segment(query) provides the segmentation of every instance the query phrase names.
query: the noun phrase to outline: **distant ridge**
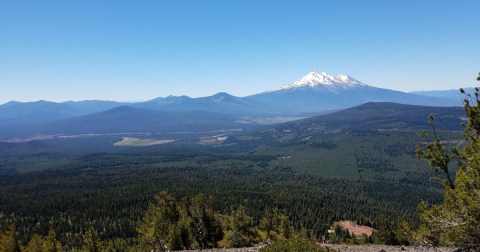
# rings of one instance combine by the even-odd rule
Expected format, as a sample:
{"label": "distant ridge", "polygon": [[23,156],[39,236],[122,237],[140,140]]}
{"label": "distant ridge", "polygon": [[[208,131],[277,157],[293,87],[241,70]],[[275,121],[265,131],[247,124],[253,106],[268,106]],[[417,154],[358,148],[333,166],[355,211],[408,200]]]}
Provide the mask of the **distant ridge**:
{"label": "distant ridge", "polygon": [[[460,89],[452,89],[448,90],[442,90],[422,91],[414,91],[410,93],[420,95],[431,97],[446,98],[461,100],[465,99],[464,98],[464,95],[458,90]],[[464,88],[465,92],[468,94],[474,94],[476,88],[472,87],[468,87],[470,88]]]}
{"label": "distant ridge", "polygon": [[[414,130],[412,134],[423,129],[428,131],[430,126],[428,125],[429,115],[434,114],[436,118],[435,123],[437,129],[441,130],[456,131],[460,132],[463,131],[462,123],[465,117],[465,112],[462,107],[436,107],[412,105],[384,102],[371,102],[361,105],[325,115],[317,116],[295,121],[270,126],[248,135],[249,137],[242,136],[237,139],[258,139],[254,141],[277,142],[285,143],[290,142],[300,142],[313,138],[327,139],[333,135],[366,134],[378,131],[388,131],[393,132],[403,129],[407,129]],[[231,141],[236,142],[233,138]]]}
{"label": "distant ridge", "polygon": [[[44,135],[64,135],[87,134],[107,134],[130,133],[143,133],[150,134],[174,132],[202,132],[220,130],[235,130],[241,128],[248,128],[249,126],[237,121],[236,117],[217,113],[202,111],[170,112],[144,109],[127,106],[121,106],[109,110],[88,115],[64,119],[53,122],[40,124],[35,124],[34,127],[18,128],[14,132],[17,136]],[[13,137],[8,131],[0,131],[0,132],[0,137]]]}
{"label": "distant ridge", "polygon": [[[336,76],[320,71],[311,71],[297,80],[274,90],[243,97],[234,96],[225,92],[220,92],[211,96],[195,98],[184,96],[170,96],[156,98],[145,102],[125,103],[112,101],[92,100],[74,102],[70,101],[59,103],[46,101],[28,102],[9,102],[0,106],[0,130],[4,134],[14,135],[18,132],[26,132],[37,133],[59,131],[61,125],[67,125],[69,121],[78,121],[93,128],[92,124],[87,124],[88,118],[98,120],[97,124],[102,122],[101,117],[107,118],[120,111],[125,121],[130,121],[130,127],[134,123],[150,122],[159,125],[173,125],[177,122],[184,125],[188,124],[190,129],[195,125],[194,119],[198,120],[200,126],[205,130],[209,127],[214,130],[219,128],[213,122],[228,128],[233,125],[249,128],[258,123],[265,122],[278,122],[318,115],[349,108],[370,102],[389,102],[427,106],[455,106],[462,105],[462,97],[449,95],[452,91],[446,91],[439,95],[433,95],[427,92],[423,95],[379,88],[366,84],[346,74],[341,74]],[[210,123],[206,123],[199,117],[200,113],[205,113],[205,118],[211,118],[214,114],[224,116],[225,121],[214,119]],[[123,122],[117,121],[115,127],[104,124],[105,132],[113,130],[123,130],[119,125],[127,125]],[[157,121],[152,121],[147,115],[163,118],[161,123]],[[64,127],[68,132],[80,128],[70,124],[71,129]],[[133,109],[137,109],[138,114],[132,113]],[[49,125],[51,131],[47,130],[45,125]],[[222,122],[228,122],[226,127]],[[152,129],[145,124],[145,128]],[[191,118],[181,118],[182,116]]]}

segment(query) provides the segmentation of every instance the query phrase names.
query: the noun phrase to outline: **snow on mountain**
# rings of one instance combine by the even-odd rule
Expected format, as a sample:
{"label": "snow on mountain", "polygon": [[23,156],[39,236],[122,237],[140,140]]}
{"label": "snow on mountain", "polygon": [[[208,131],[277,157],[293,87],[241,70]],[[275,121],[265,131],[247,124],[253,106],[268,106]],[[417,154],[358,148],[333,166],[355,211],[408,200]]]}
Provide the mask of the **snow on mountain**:
{"label": "snow on mountain", "polygon": [[341,87],[345,88],[359,86],[367,86],[367,85],[345,74],[341,74],[335,77],[335,76],[330,75],[325,72],[311,71],[300,79],[292,83],[278,89],[274,90],[275,91],[308,87],[312,87],[313,88],[318,86],[335,87]]}

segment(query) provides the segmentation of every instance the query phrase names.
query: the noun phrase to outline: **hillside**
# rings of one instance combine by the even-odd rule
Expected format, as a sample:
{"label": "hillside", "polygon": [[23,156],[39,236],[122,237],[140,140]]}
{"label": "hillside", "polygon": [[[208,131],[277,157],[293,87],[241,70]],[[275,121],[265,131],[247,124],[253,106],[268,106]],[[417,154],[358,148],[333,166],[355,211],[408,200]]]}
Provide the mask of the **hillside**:
{"label": "hillside", "polygon": [[299,141],[306,138],[310,139],[314,138],[326,138],[354,133],[375,132],[383,130],[387,130],[414,129],[418,131],[422,129],[429,129],[428,121],[430,113],[436,117],[435,124],[438,129],[452,131],[463,131],[461,124],[465,117],[465,112],[462,107],[436,107],[409,105],[379,102],[379,103],[370,102],[359,106],[328,114],[271,126],[250,135],[250,138],[246,136],[237,139],[262,139],[262,141]]}
{"label": "hillside", "polygon": [[[415,157],[415,146],[420,140],[417,134],[420,129],[428,129],[427,117],[432,111],[439,119],[439,133],[453,144],[463,136],[444,129],[459,130],[463,110],[459,108],[438,108],[385,103],[369,103],[360,106],[326,115],[226,135],[227,140],[203,145],[194,139],[149,146],[144,141],[164,141],[177,138],[167,135],[158,139],[156,135],[141,137],[143,142],[134,146],[115,146],[122,138],[118,136],[46,139],[20,143],[2,143],[0,155],[0,193],[5,200],[0,202],[0,207],[7,217],[14,212],[21,224],[21,239],[26,240],[34,233],[44,232],[52,224],[66,230],[58,236],[66,245],[78,246],[79,231],[93,224],[104,239],[136,239],[135,227],[154,195],[163,190],[180,198],[203,193],[214,197],[216,210],[226,214],[232,205],[245,204],[257,222],[267,208],[277,207],[287,212],[296,231],[308,230],[310,237],[319,239],[336,220],[356,220],[365,225],[374,226],[376,218],[382,215],[397,217],[404,215],[414,217],[415,208],[420,200],[439,202],[442,194],[438,183],[434,181],[426,163]],[[70,134],[84,132],[140,131],[159,129],[183,130],[182,125],[198,129],[215,127],[219,129],[237,125],[234,117],[208,112],[165,112],[128,107],[119,107],[105,112],[63,120],[51,125],[48,132],[66,132]],[[41,219],[37,220],[38,209],[42,209]],[[65,217],[74,221],[64,223]],[[18,186],[23,187],[21,191],[15,190]]]}
{"label": "hillside", "polygon": [[0,126],[0,137],[6,140],[14,138],[26,139],[30,138],[34,140],[36,135],[66,135],[89,134],[101,134],[105,135],[120,134],[154,134],[175,132],[177,133],[186,132],[235,131],[243,129],[248,129],[256,125],[241,121],[234,116],[211,112],[201,111],[170,112],[144,109],[122,106],[102,112],[92,114],[78,117],[69,118],[47,123],[42,123],[13,125],[8,125]]}

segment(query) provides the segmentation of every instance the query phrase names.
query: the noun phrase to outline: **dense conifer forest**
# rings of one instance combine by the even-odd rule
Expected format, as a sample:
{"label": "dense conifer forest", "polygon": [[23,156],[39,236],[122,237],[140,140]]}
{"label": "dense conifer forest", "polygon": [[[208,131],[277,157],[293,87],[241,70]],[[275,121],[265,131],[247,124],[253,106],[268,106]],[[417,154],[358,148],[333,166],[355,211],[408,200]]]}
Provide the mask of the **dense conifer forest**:
{"label": "dense conifer forest", "polygon": [[[14,234],[20,245],[27,246],[29,242],[43,242],[54,239],[66,250],[84,248],[93,239],[104,249],[115,251],[148,245],[144,238],[148,230],[141,227],[160,192],[165,192],[174,199],[175,205],[171,221],[177,229],[168,229],[184,238],[195,237],[193,212],[189,210],[193,199],[200,194],[209,201],[210,222],[214,221],[222,231],[214,242],[168,240],[170,248],[195,248],[221,246],[233,247],[249,245],[269,239],[262,230],[268,212],[277,209],[285,216],[292,237],[335,242],[360,242],[345,232],[339,232],[332,238],[326,232],[335,221],[350,220],[382,230],[394,230],[402,222],[414,227],[418,224],[417,204],[422,201],[435,204],[442,202],[442,187],[433,177],[442,177],[442,173],[430,173],[425,162],[415,156],[415,145],[423,140],[418,135],[420,128],[409,126],[398,128],[401,124],[388,121],[379,128],[366,129],[365,124],[357,123],[357,128],[343,128],[339,125],[321,124],[310,119],[302,121],[233,135],[225,142],[206,146],[185,142],[146,147],[113,147],[118,138],[112,137],[67,140],[61,139],[14,144],[2,143],[0,189],[0,226],[4,237]],[[249,221],[248,236],[237,236],[229,218],[238,214],[240,210]],[[451,130],[439,129],[439,134],[449,142],[457,143],[462,135]],[[363,242],[389,242],[389,233],[381,232],[373,239],[363,239]],[[397,238],[389,243],[400,243]],[[245,242],[237,244],[239,239]]]}

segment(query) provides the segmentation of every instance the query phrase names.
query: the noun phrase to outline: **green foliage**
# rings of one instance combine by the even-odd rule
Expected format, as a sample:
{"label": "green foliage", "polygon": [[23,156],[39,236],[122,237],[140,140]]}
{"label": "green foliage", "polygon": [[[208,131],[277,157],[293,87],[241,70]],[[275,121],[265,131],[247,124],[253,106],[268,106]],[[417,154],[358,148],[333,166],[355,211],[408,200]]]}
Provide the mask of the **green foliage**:
{"label": "green foliage", "polygon": [[217,243],[223,235],[221,226],[212,208],[213,202],[212,198],[207,198],[202,194],[197,195],[188,202],[185,198],[178,203],[174,197],[166,192],[160,192],[155,198],[155,203],[150,204],[148,211],[140,222],[137,228],[140,235],[140,241],[143,248],[152,250],[157,249],[165,249],[174,250],[198,248],[202,249],[216,247]]}
{"label": "green foliage", "polygon": [[410,219],[404,216],[397,222],[396,233],[396,238],[400,245],[409,245],[414,242],[414,230],[412,230],[412,224]]}
{"label": "green foliage", "polygon": [[[63,247],[60,241],[57,240],[57,238],[56,231],[52,228],[49,229],[48,236],[44,237],[38,234],[34,234],[23,251],[28,252],[57,252],[64,251]],[[85,250],[88,251],[90,250]]]}
{"label": "green foliage", "polygon": [[378,244],[396,245],[400,245],[401,244],[397,236],[395,225],[395,223],[391,220],[385,216],[380,216],[377,220],[377,229],[379,230],[373,233],[372,238],[373,243]]}
{"label": "green foliage", "polygon": [[[381,214],[394,219],[404,214],[411,217],[419,200],[423,199],[431,203],[439,203],[442,196],[442,188],[431,181],[431,174],[421,167],[428,165],[415,158],[412,148],[417,142],[416,130],[432,108],[407,106],[397,109],[395,104],[368,104],[360,108],[352,108],[348,114],[329,116],[325,122],[315,118],[300,123],[292,122],[246,136],[230,135],[224,146],[203,147],[181,143],[170,145],[120,149],[113,146],[119,137],[57,139],[24,143],[0,143],[0,208],[5,215],[0,215],[0,230],[6,230],[9,224],[16,222],[20,244],[27,244],[34,234],[46,236],[50,227],[57,228],[58,238],[67,250],[81,248],[84,232],[92,225],[108,250],[115,251],[134,246],[137,242],[136,227],[148,208],[149,203],[159,191],[167,191],[178,199],[189,198],[175,202],[178,218],[165,240],[171,242],[173,247],[185,247],[189,243],[191,248],[212,247],[213,242],[203,237],[204,233],[194,233],[193,223],[201,230],[208,225],[211,215],[204,222],[192,218],[191,197],[201,193],[212,196],[217,200],[208,207],[222,214],[228,213],[231,206],[237,206],[247,200],[245,204],[255,224],[259,224],[266,210],[276,206],[289,215],[288,221],[293,233],[300,232],[303,237],[318,239],[324,235],[332,222],[339,220],[355,220],[368,225]],[[461,138],[461,134],[444,131],[439,129],[454,129],[457,108],[435,108],[440,138],[451,141]],[[379,109],[392,117],[386,119],[378,118]],[[263,239],[266,232],[260,230]],[[352,119],[359,123],[350,123]]]}
{"label": "green foliage", "polygon": [[216,247],[217,242],[223,238],[223,231],[217,216],[213,209],[213,198],[211,197],[207,199],[203,194],[199,194],[191,199],[191,203],[189,207],[190,218],[191,220],[190,224],[192,228],[193,237],[201,249]]}
{"label": "green foliage", "polygon": [[140,235],[140,241],[142,246],[150,250],[163,249],[167,247],[170,249],[177,249],[178,243],[173,232],[177,231],[175,225],[178,220],[178,212],[175,200],[172,196],[165,192],[160,192],[155,198],[155,203],[150,204],[147,212],[141,221],[137,229],[137,230]]}
{"label": "green foliage", "polygon": [[269,240],[276,241],[288,239],[292,237],[292,233],[293,231],[290,222],[285,214],[277,208],[272,209],[274,210],[266,210],[264,215],[260,222],[259,229],[261,238],[264,240]]}
{"label": "green foliage", "polygon": [[25,252],[43,252],[44,240],[44,239],[41,235],[35,234],[34,234],[30,240],[27,245],[24,249]]}
{"label": "green foliage", "polygon": [[102,251],[109,252],[118,252],[141,251],[137,248],[139,247],[137,242],[132,239],[127,239],[118,238],[114,239],[111,239],[106,241],[104,246],[104,250]]}
{"label": "green foliage", "polygon": [[0,235],[0,252],[21,252],[20,243],[18,238],[18,234],[16,230],[14,225],[10,225],[9,229],[5,232]]}
{"label": "green foliage", "polygon": [[83,236],[83,250],[89,252],[99,252],[103,251],[103,248],[102,243],[99,237],[97,232],[93,226],[90,226]]}
{"label": "green foliage", "polygon": [[[435,171],[441,170],[446,176],[446,182],[449,187],[453,189],[455,188],[453,181],[450,174],[450,169],[449,165],[452,159],[456,157],[457,150],[456,152],[454,148],[450,154],[442,143],[439,136],[437,135],[437,131],[433,122],[435,119],[434,115],[431,114],[429,117],[429,125],[431,125],[434,137],[434,141],[426,144],[426,151],[419,145],[416,146],[416,153],[418,157],[428,160],[431,168]],[[421,136],[426,139],[427,135],[422,133]]]}
{"label": "green foliage", "polygon": [[232,208],[230,214],[227,218],[225,225],[225,235],[224,239],[219,244],[224,247],[245,247],[250,246],[255,243],[259,241],[259,236],[257,228],[254,224],[253,219],[248,213],[246,207],[243,205],[241,205],[236,208]]}
{"label": "green foliage", "polygon": [[260,249],[259,252],[324,252],[335,251],[327,247],[323,247],[310,240],[294,238],[295,239],[289,239],[275,242],[272,244]]}
{"label": "green foliage", "polygon": [[55,229],[51,228],[50,229],[46,238],[43,244],[44,250],[46,252],[58,252],[63,251],[63,247],[61,242],[57,239],[57,235]]}
{"label": "green foliage", "polygon": [[[469,94],[465,100],[465,109],[468,118],[468,122],[465,126],[465,131],[464,136],[465,146],[461,149],[454,149],[455,156],[459,159],[459,166],[453,186],[446,186],[444,199],[441,204],[429,206],[425,203],[420,204],[418,207],[421,219],[421,225],[417,231],[416,236],[420,241],[436,245],[445,245],[454,246],[463,249],[480,250],[480,136],[480,107],[479,90],[477,87],[473,95]],[[444,155],[444,151],[443,143],[436,139],[434,144],[439,147],[429,150],[432,155],[422,156],[429,160],[435,166],[437,157]]]}
{"label": "green foliage", "polygon": [[[304,228],[305,237],[319,239],[334,221],[346,219],[355,220],[368,225],[378,216],[382,214],[396,218],[402,214],[414,212],[417,202],[421,199],[439,203],[441,190],[436,188],[425,172],[413,169],[401,178],[372,177],[363,179],[349,179],[338,170],[338,175],[346,178],[326,178],[294,172],[292,168],[280,166],[269,168],[254,166],[258,162],[268,162],[272,158],[253,154],[247,157],[239,157],[230,155],[189,157],[177,156],[160,157],[143,153],[128,156],[106,153],[82,157],[76,161],[81,165],[77,168],[59,171],[49,171],[0,176],[0,208],[5,213],[0,219],[0,224],[4,230],[11,221],[14,213],[22,243],[27,243],[34,233],[46,235],[50,226],[57,227],[59,240],[69,249],[82,246],[83,232],[93,225],[103,241],[125,239],[130,247],[136,237],[137,221],[144,216],[149,203],[159,191],[167,190],[178,198],[192,197],[202,192],[215,198],[212,209],[226,214],[231,206],[236,206],[248,199],[246,204],[255,223],[259,223],[266,210],[276,206],[288,213],[291,226],[297,232]],[[398,160],[414,167],[417,161],[412,157]],[[184,240],[194,240],[193,233],[183,228]],[[182,227],[189,227],[191,219],[184,217]],[[184,204],[180,199],[175,205]]]}

